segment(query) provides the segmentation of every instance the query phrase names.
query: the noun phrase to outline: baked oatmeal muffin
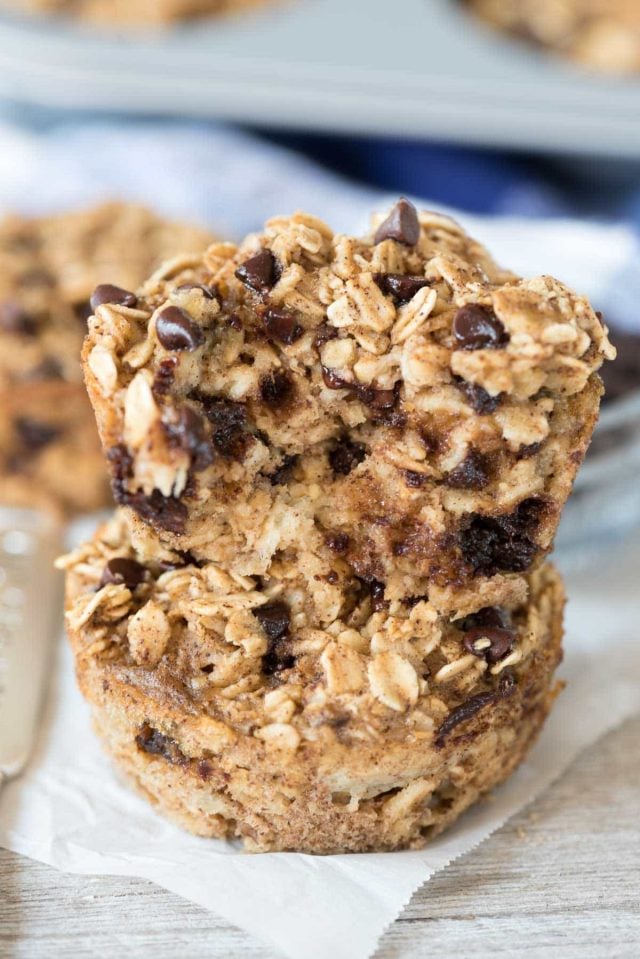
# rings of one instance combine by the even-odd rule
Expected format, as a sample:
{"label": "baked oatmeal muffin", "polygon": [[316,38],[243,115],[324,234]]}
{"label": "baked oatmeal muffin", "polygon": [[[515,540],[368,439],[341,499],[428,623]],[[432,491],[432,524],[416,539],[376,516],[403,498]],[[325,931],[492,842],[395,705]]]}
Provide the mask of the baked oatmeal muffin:
{"label": "baked oatmeal muffin", "polygon": [[125,507],[137,550],[149,557],[160,547],[219,564],[233,576],[263,576],[283,552],[323,577],[331,569],[342,583],[354,574],[383,591],[385,600],[402,601],[426,594],[442,614],[473,608],[480,594],[491,607],[525,586],[525,576],[550,550],[559,518],[598,416],[601,384],[596,371],[614,353],[602,324],[587,301],[548,276],[524,281],[498,268],[484,249],[445,215],[417,211],[403,199],[386,215],[375,217],[372,231],[362,239],[335,234],[321,221],[304,213],[274,219],[239,246],[216,242],[203,255],[178,257],[158,270],[137,294],[105,296],[91,319],[84,351],[86,378],[113,479],[116,500]]}
{"label": "baked oatmeal muffin", "polygon": [[94,509],[110,501],[107,479],[92,412],[83,383],[80,355],[90,309],[89,299],[99,280],[106,278],[117,287],[138,285],[157,264],[180,249],[198,250],[212,238],[205,230],[168,222],[140,206],[110,202],[88,210],[34,219],[11,216],[0,222],[0,501],[30,505],[47,502],[72,512]]}
{"label": "baked oatmeal muffin", "polygon": [[106,25],[129,26],[162,25],[202,17],[226,15],[246,11],[263,5],[274,0],[2,0],[3,5],[23,12],[78,17]]}
{"label": "baked oatmeal muffin", "polygon": [[558,574],[546,564],[526,577],[524,594],[513,593],[501,607],[478,607],[472,616],[442,616],[426,595],[407,601],[385,600],[380,589],[354,575],[338,587],[330,572],[312,588],[296,557],[283,552],[262,577],[241,576],[211,562],[197,563],[189,556],[142,556],[132,545],[125,515],[117,513],[95,538],[59,563],[67,569],[67,621],[81,689],[91,704],[96,730],[118,765],[146,798],[177,824],[203,837],[241,838],[249,851],[296,850],[319,854],[422,847],[490,789],[510,776],[535,740],[558,689],[552,677],[561,656],[563,590]]}
{"label": "baked oatmeal muffin", "polygon": [[640,5],[637,0],[466,0],[475,12],[492,24],[515,35],[556,51],[591,68],[614,73],[635,73],[640,71]]}

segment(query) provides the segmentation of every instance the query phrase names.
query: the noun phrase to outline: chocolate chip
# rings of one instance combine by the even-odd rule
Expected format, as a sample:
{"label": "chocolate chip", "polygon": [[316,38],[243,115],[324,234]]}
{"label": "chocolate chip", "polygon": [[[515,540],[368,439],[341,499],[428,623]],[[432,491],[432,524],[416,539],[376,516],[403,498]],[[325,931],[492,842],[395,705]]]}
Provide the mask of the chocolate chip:
{"label": "chocolate chip", "polygon": [[329,532],[325,534],[325,542],[328,548],[334,552],[340,554],[346,553],[350,543],[350,539],[347,534],[338,532]]}
{"label": "chocolate chip", "polygon": [[479,658],[484,658],[488,664],[493,665],[505,657],[510,651],[515,641],[515,633],[511,630],[497,627],[491,628],[478,627],[466,632],[463,641],[464,648],[470,653]]}
{"label": "chocolate chip", "polygon": [[333,339],[338,338],[338,332],[336,328],[325,323],[318,327],[315,333],[314,340],[314,344],[319,350],[323,344]]}
{"label": "chocolate chip", "polygon": [[290,611],[288,606],[282,602],[275,602],[257,607],[252,610],[254,616],[259,622],[266,634],[269,640],[276,641],[281,639],[288,635],[290,626]]}
{"label": "chocolate chip", "polygon": [[483,489],[490,481],[490,462],[489,457],[475,450],[471,450],[460,464],[445,477],[445,484],[451,488],[477,490]]}
{"label": "chocolate chip", "polygon": [[258,293],[263,294],[269,291],[276,283],[280,272],[274,254],[268,249],[264,249],[247,260],[235,271],[235,276],[246,286]]}
{"label": "chocolate chip", "polygon": [[509,342],[509,337],[502,323],[489,308],[476,304],[468,304],[458,309],[453,322],[453,333],[457,349],[470,351],[482,349],[501,349]]}
{"label": "chocolate chip", "polygon": [[135,741],[139,749],[151,755],[157,755],[173,764],[183,765],[187,762],[187,758],[174,740],[161,733],[146,722],[142,726],[138,735],[136,736]]}
{"label": "chocolate chip", "polygon": [[508,611],[500,607],[485,607],[466,617],[462,620],[458,624],[464,632],[479,628],[508,628],[511,624],[511,618]]}
{"label": "chocolate chip", "polygon": [[543,442],[537,442],[520,447],[517,453],[517,459],[519,460],[531,458],[537,454],[543,446]]}
{"label": "chocolate chip", "polygon": [[415,246],[420,236],[420,226],[416,209],[407,199],[401,198],[378,229],[373,240],[376,245],[387,239],[391,239],[408,246]]}
{"label": "chocolate chip", "polygon": [[451,711],[439,728],[436,739],[435,744],[437,748],[442,748],[449,733],[460,724],[473,718],[483,709],[497,701],[498,697],[495,692],[486,692],[475,695],[459,706]]}
{"label": "chocolate chip", "polygon": [[99,306],[107,304],[114,305],[119,305],[131,308],[135,308],[138,301],[137,297],[134,293],[112,284],[100,284],[95,289],[90,298],[90,305],[93,311],[96,311]]}
{"label": "chocolate chip", "polygon": [[23,445],[31,452],[37,452],[49,445],[62,434],[62,429],[36,420],[28,417],[19,417],[14,422],[15,429]]}
{"label": "chocolate chip", "polygon": [[173,351],[192,351],[198,348],[204,341],[204,335],[202,329],[185,310],[175,306],[171,306],[164,309],[156,319],[156,333],[159,341],[165,349]]}
{"label": "chocolate chip", "polygon": [[130,453],[124,444],[119,444],[107,450],[107,459],[111,465],[112,475],[112,488],[115,501],[121,505],[130,507],[144,520],[155,528],[178,534],[184,533],[188,515],[187,506],[175,497],[166,497],[158,490],[154,490],[149,496],[140,491],[131,492],[128,488],[128,482],[133,474],[133,461]]}
{"label": "chocolate chip", "polygon": [[164,359],[159,364],[155,374],[152,386],[152,391],[159,396],[167,395],[171,390],[173,384],[178,363],[177,357],[172,356]]}
{"label": "chocolate chip", "polygon": [[224,398],[208,396],[195,390],[191,395],[202,403],[205,415],[213,426],[212,438],[215,449],[226,459],[242,461],[246,452],[249,438],[247,431],[247,415],[244,405]]}
{"label": "chocolate chip", "polygon": [[500,405],[502,401],[502,393],[495,396],[490,394],[481,386],[456,378],[456,384],[476,413],[480,415],[488,415],[493,413]]}
{"label": "chocolate chip", "polygon": [[330,464],[334,474],[343,475],[347,475],[358,465],[363,462],[366,456],[366,449],[364,445],[345,438],[334,449],[330,451],[328,456]]}
{"label": "chocolate chip", "polygon": [[38,327],[36,321],[17,303],[11,300],[6,300],[0,303],[0,331],[7,333],[32,337],[36,335]]}
{"label": "chocolate chip", "polygon": [[272,473],[267,475],[272,486],[277,486],[284,485],[288,482],[299,459],[299,455],[293,455],[285,454],[279,467]]}
{"label": "chocolate chip", "polygon": [[369,583],[372,602],[372,608],[374,612],[380,611],[389,607],[389,602],[385,600],[385,584],[377,580],[373,580]]}
{"label": "chocolate chip", "polygon": [[208,436],[203,418],[191,407],[185,406],[179,412],[177,422],[170,424],[165,424],[165,430],[169,438],[190,455],[192,467],[197,473],[207,468],[214,461],[214,454],[211,441]]}
{"label": "chocolate chip", "polygon": [[253,614],[259,621],[269,641],[268,649],[262,660],[262,670],[265,675],[273,675],[286,669],[292,668],[295,663],[295,657],[287,650],[286,641],[289,635],[290,621],[290,611],[286,604],[281,602],[276,602],[252,609]]}
{"label": "chocolate chip", "polygon": [[226,321],[229,326],[236,331],[242,331],[242,321],[237,313],[231,313],[226,317]]}
{"label": "chocolate chip", "polygon": [[134,560],[126,557],[114,557],[107,562],[104,568],[100,584],[101,588],[107,585],[113,584],[118,585],[124,585],[132,591],[145,580],[146,567]]}
{"label": "chocolate chip", "polygon": [[543,500],[531,498],[522,502],[514,512],[497,516],[473,515],[468,526],[461,536],[460,543],[463,557],[471,566],[475,574],[492,575],[499,571],[522,572],[527,570],[539,552],[539,548],[533,538],[535,535],[546,506]]}
{"label": "chocolate chip", "polygon": [[263,377],[260,383],[260,393],[263,400],[269,407],[277,407],[284,406],[291,398],[294,388],[293,383],[288,374],[282,370],[275,370]]}
{"label": "chocolate chip", "polygon": [[268,337],[281,342],[286,345],[291,345],[303,335],[304,331],[303,327],[298,323],[296,314],[287,309],[269,308],[263,313],[263,320]]}
{"label": "chocolate chip", "polygon": [[198,283],[186,283],[176,287],[176,292],[189,292],[199,290],[203,295],[205,299],[214,300],[216,297],[216,291],[207,285]]}
{"label": "chocolate chip", "polygon": [[186,505],[177,498],[164,496],[157,488],[149,496],[139,491],[128,494],[124,500],[118,500],[123,505],[128,505],[144,520],[157,529],[164,530],[176,534],[182,534],[185,530],[188,513]]}
{"label": "chocolate chip", "polygon": [[358,387],[357,392],[358,398],[367,406],[374,410],[387,410],[392,408],[395,404],[398,397],[398,393],[396,389],[386,390],[377,389],[370,387]]}
{"label": "chocolate chip", "polygon": [[429,285],[429,281],[423,277],[391,273],[383,274],[374,274],[374,279],[382,292],[393,297],[398,304],[402,304],[410,301],[419,290]]}

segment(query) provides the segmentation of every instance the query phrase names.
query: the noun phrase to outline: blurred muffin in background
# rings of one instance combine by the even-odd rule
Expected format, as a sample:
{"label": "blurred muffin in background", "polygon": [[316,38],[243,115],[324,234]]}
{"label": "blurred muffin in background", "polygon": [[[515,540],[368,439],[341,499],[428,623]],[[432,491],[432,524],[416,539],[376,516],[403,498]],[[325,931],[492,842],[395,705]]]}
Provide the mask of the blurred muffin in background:
{"label": "blurred muffin in background", "polygon": [[222,15],[238,12],[267,3],[270,0],[2,0],[3,5],[18,9],[22,12],[49,14],[78,17],[106,24],[119,25],[137,25],[170,23],[200,17]]}
{"label": "blurred muffin in background", "polygon": [[467,0],[472,9],[484,19],[501,29],[558,52],[593,69],[615,73],[640,73],[640,0]]}
{"label": "blurred muffin in background", "polygon": [[89,511],[107,504],[110,499],[104,464],[99,448],[94,419],[84,388],[80,358],[92,293],[99,283],[108,283],[135,304],[134,289],[161,263],[171,256],[200,250],[213,239],[204,229],[168,222],[141,206],[121,203],[107,203],[88,210],[35,219],[10,216],[0,222],[0,502],[24,506],[47,505],[66,514]]}

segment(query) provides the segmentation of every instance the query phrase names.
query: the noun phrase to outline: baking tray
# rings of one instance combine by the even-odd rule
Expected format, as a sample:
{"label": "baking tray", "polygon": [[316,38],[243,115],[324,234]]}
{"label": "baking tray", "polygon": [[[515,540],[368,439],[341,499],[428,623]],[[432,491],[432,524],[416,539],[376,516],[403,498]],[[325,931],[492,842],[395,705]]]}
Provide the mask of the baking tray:
{"label": "baking tray", "polygon": [[0,15],[0,92],[16,101],[68,108],[220,118],[260,125],[427,138],[555,152],[630,158],[640,158],[640,78],[622,79],[593,75],[496,33],[472,19],[458,0],[283,0],[277,5],[226,19],[202,21],[165,31],[127,34],[52,20]]}

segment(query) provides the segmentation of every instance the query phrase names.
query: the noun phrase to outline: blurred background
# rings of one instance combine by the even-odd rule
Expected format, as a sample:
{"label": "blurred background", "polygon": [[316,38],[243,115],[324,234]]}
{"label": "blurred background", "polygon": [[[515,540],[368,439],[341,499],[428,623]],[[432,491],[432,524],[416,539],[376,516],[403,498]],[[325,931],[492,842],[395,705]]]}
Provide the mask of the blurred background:
{"label": "blurred background", "polygon": [[640,466],[640,48],[640,3],[618,0],[372,0],[4,0],[0,5],[0,208],[30,216],[63,212],[112,198],[145,203],[164,216],[186,220],[233,239],[260,226],[265,217],[303,206],[329,220],[336,229],[361,229],[370,210],[403,193],[428,206],[451,209],[509,266],[524,273],[550,272],[590,295],[612,328],[621,356],[607,373],[609,394],[598,436],[564,524],[561,544],[584,543],[587,532],[623,532],[640,518],[640,495],[632,479]]}

